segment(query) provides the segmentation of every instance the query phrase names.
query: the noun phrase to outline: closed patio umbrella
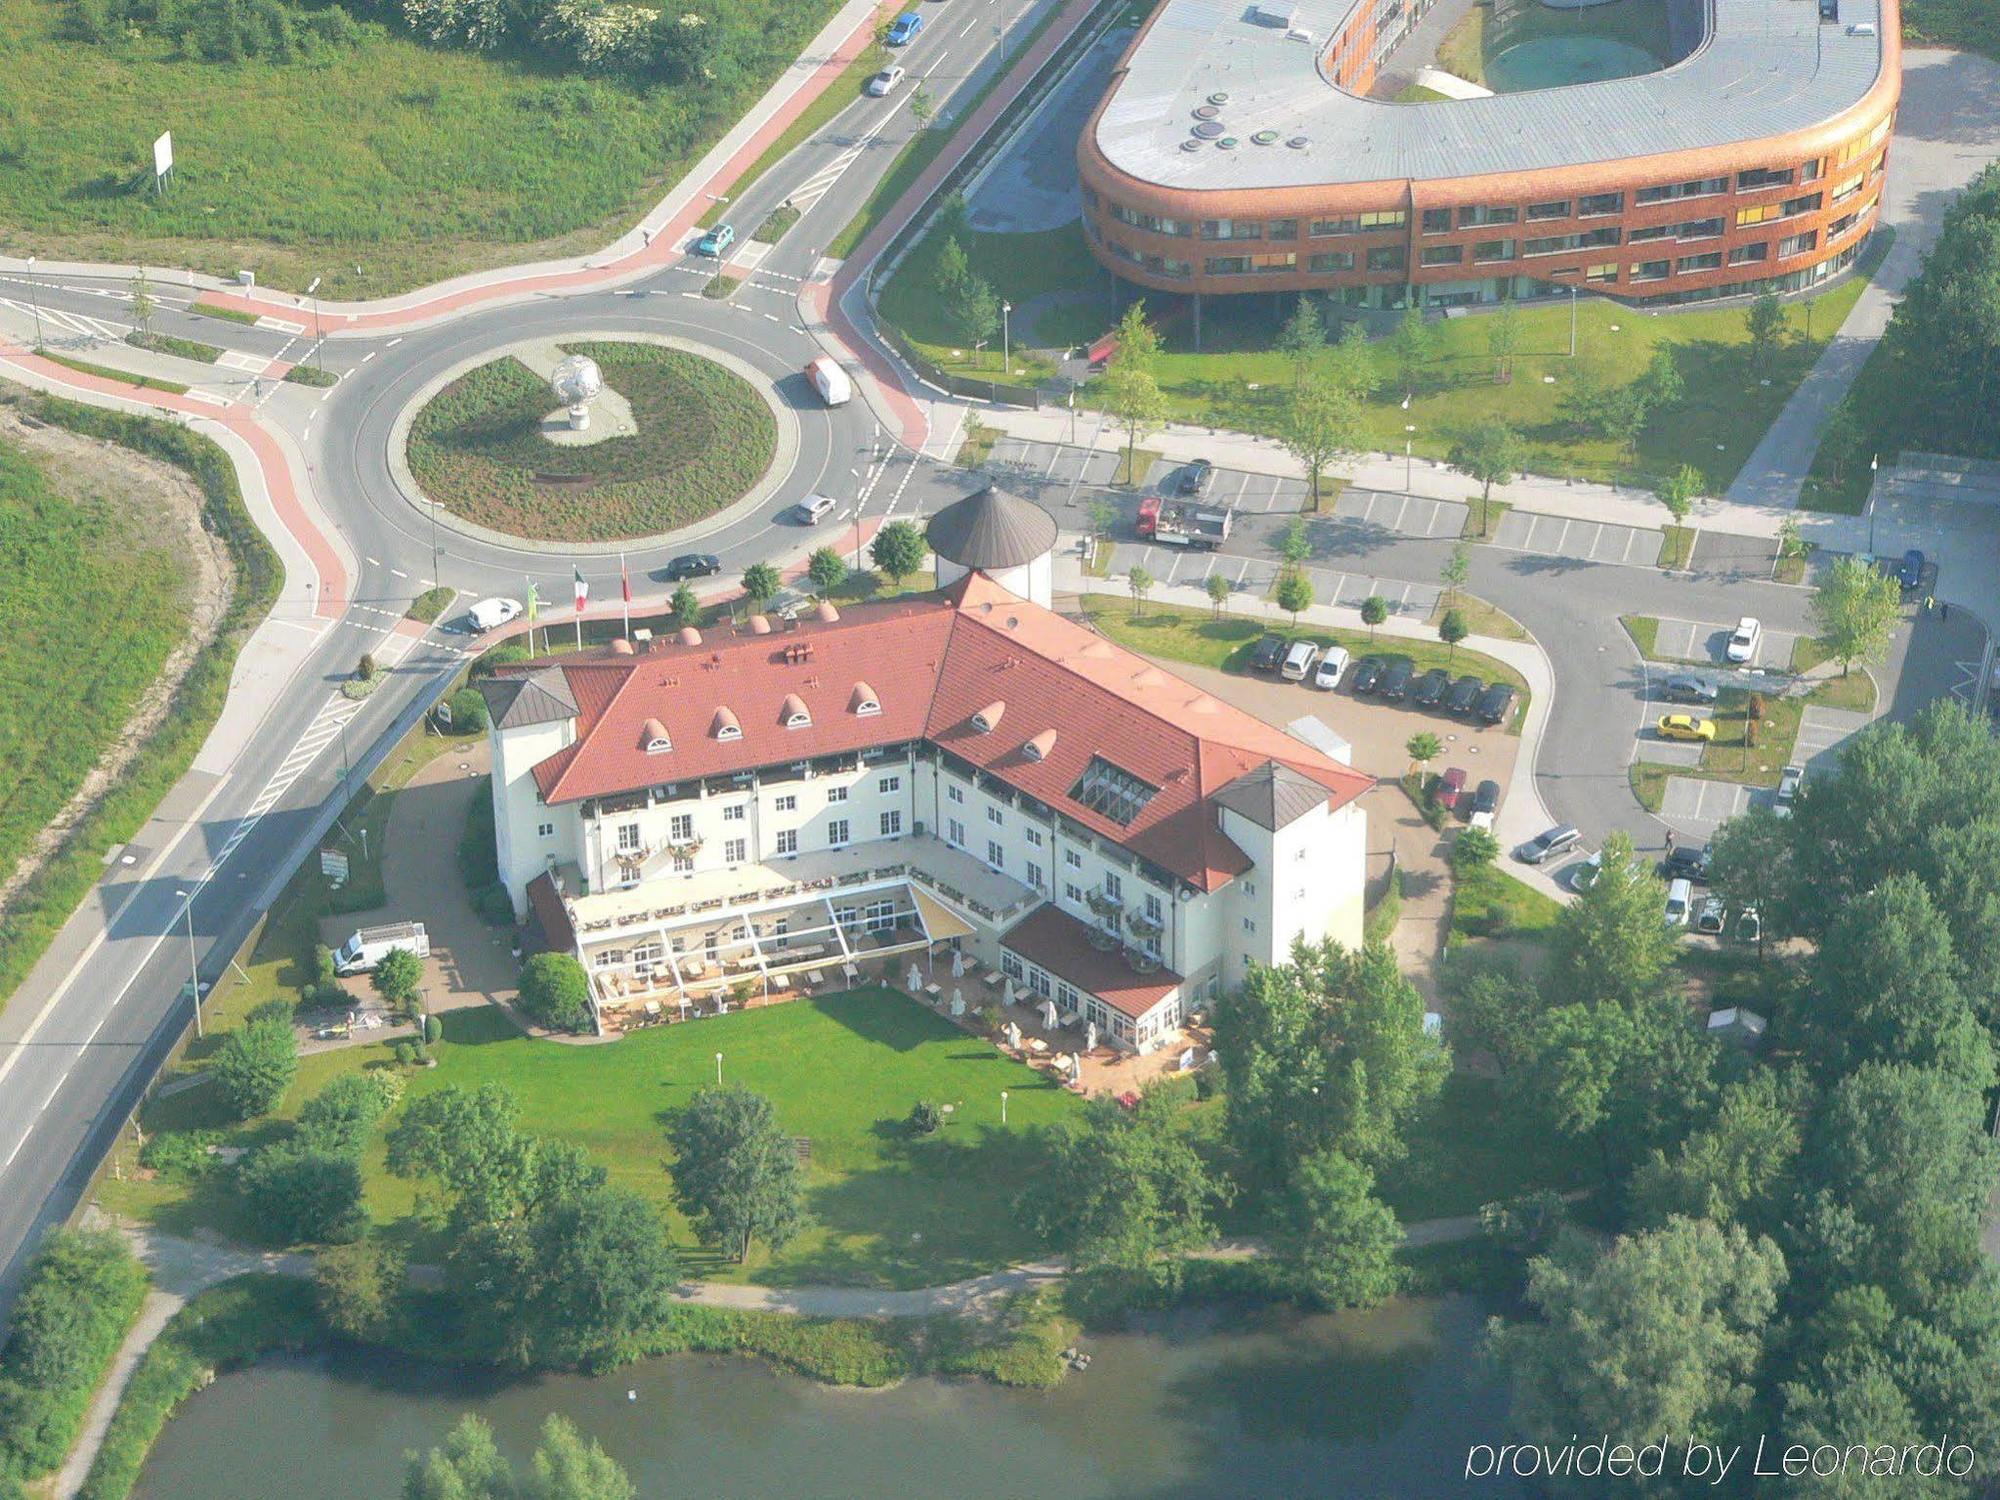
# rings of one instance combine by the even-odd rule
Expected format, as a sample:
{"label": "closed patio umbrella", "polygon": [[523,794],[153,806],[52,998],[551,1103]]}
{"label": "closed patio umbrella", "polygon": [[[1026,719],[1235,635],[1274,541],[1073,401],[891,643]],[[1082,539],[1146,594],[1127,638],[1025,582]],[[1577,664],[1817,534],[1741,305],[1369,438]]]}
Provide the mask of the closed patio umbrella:
{"label": "closed patio umbrella", "polygon": [[965,1014],[966,1008],[962,990],[954,986],[951,999],[950,1012],[953,1017],[961,1017]]}
{"label": "closed patio umbrella", "polygon": [[954,978],[962,977],[966,970],[966,966],[963,952],[959,950],[954,950],[952,959],[951,972]]}
{"label": "closed patio umbrella", "polygon": [[1008,1046],[1017,1048],[1021,1045],[1022,1034],[1019,1025],[1009,1020],[1003,1028],[1003,1037]]}
{"label": "closed patio umbrella", "polygon": [[1042,1003],[1041,1010],[1042,1021],[1045,1029],[1052,1031],[1057,1029],[1058,1019],[1057,1008],[1052,1000],[1046,1000]]}
{"label": "closed patio umbrella", "polygon": [[1094,1051],[1098,1045],[1099,1035],[1097,1024],[1093,1021],[1087,1024],[1085,1035],[1086,1051]]}
{"label": "closed patio umbrella", "polygon": [[1002,993],[1003,1003],[1010,1006],[1016,1002],[1017,996],[1014,983],[1011,978],[1003,980],[1003,989]]}
{"label": "closed patio umbrella", "polygon": [[923,982],[921,971],[913,961],[907,972],[907,988],[911,994],[915,994],[921,991]]}

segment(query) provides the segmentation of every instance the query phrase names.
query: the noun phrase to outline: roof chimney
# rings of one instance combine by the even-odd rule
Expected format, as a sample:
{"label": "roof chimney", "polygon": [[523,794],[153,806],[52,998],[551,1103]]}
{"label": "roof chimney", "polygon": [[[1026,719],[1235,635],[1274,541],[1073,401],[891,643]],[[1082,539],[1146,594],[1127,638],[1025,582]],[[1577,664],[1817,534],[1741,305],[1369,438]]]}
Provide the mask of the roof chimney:
{"label": "roof chimney", "polygon": [[836,623],[840,618],[839,610],[829,601],[823,600],[817,605],[816,612],[817,618],[824,623]]}
{"label": "roof chimney", "polygon": [[611,640],[610,649],[612,655],[629,656],[634,654],[634,646],[630,639],[622,637]]}

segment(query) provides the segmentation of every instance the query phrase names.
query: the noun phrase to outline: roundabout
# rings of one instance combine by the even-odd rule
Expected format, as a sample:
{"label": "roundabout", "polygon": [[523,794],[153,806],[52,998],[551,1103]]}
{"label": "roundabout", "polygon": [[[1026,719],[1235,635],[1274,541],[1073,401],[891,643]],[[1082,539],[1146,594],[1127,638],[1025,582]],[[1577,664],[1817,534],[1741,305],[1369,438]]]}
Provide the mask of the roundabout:
{"label": "roundabout", "polygon": [[703,522],[781,479],[797,447],[797,419],[774,395],[767,374],[730,355],[683,340],[624,333],[538,338],[487,351],[430,382],[397,420],[390,463],[421,507],[435,506],[443,523],[491,537],[587,546],[644,541]]}

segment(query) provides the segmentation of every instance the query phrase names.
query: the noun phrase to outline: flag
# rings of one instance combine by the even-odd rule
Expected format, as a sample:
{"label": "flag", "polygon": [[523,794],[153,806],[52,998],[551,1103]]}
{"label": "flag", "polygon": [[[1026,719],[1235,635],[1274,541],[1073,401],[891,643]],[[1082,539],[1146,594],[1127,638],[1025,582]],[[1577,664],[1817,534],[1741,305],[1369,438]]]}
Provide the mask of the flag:
{"label": "flag", "polygon": [[573,566],[574,591],[575,599],[575,610],[579,614],[583,611],[588,597],[589,587],[582,574],[579,567]]}

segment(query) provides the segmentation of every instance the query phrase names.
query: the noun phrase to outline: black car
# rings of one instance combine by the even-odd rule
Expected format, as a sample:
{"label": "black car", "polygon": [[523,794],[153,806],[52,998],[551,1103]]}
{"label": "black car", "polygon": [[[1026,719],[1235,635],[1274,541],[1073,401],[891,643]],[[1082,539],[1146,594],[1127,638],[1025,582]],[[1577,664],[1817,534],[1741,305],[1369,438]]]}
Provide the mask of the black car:
{"label": "black car", "polygon": [[1406,659],[1399,658],[1389,661],[1376,685],[1376,693],[1386,701],[1401,701],[1408,691],[1414,672],[1413,664]]}
{"label": "black car", "polygon": [[721,573],[721,563],[719,557],[709,554],[685,554],[672,558],[663,570],[666,581],[675,582],[693,578],[715,575]]}
{"label": "black car", "polygon": [[1251,665],[1254,670],[1274,674],[1280,670],[1290,642],[1284,637],[1276,634],[1266,634],[1258,642],[1252,652]]}
{"label": "black car", "polygon": [[1385,663],[1381,658],[1373,656],[1363,657],[1356,666],[1350,679],[1350,690],[1357,695],[1370,693],[1375,690],[1384,673]]}
{"label": "black car", "polygon": [[1484,814],[1491,815],[1496,812],[1501,793],[1500,785],[1496,780],[1489,779],[1480,781],[1476,789],[1471,810],[1473,815]]}
{"label": "black car", "polygon": [[1688,675],[1677,675],[1667,679],[1662,687],[1662,697],[1669,701],[1690,704],[1714,704],[1719,696],[1719,689],[1714,683],[1705,679]]}
{"label": "black car", "polygon": [[1709,845],[1682,844],[1673,848],[1659,864],[1658,873],[1663,880],[1686,879],[1695,884],[1707,884],[1710,877],[1711,854]]}
{"label": "black car", "polygon": [[1445,697],[1444,706],[1448,712],[1459,715],[1467,715],[1473,712],[1485,687],[1483,680],[1474,675],[1466,674],[1454,682]]}
{"label": "black car", "polygon": [[1920,588],[1924,580],[1926,564],[1925,554],[1920,549],[1910,549],[1904,554],[1897,571],[1898,581],[1906,594],[1913,594]]}
{"label": "black car", "polygon": [[1213,465],[1209,459],[1198,458],[1186,466],[1181,473],[1179,487],[1182,495],[1197,496],[1204,494],[1212,483]]}
{"label": "black car", "polygon": [[1445,669],[1431,669],[1418,678],[1411,691],[1411,702],[1419,708],[1433,708],[1441,702],[1450,686],[1451,676]]}
{"label": "black car", "polygon": [[1489,725],[1502,725],[1511,713],[1515,697],[1515,690],[1510,684],[1496,683],[1487,688],[1480,698],[1476,710],[1476,716],[1482,722]]}

